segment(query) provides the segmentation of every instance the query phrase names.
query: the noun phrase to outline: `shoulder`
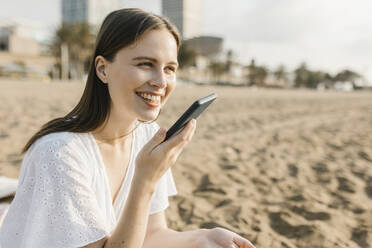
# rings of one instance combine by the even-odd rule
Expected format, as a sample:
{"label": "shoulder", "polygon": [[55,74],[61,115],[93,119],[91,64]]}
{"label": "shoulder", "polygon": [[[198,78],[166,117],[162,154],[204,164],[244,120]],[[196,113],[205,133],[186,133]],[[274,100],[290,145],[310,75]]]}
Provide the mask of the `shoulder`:
{"label": "shoulder", "polygon": [[36,140],[34,144],[28,150],[25,155],[25,160],[32,161],[33,162],[52,158],[62,160],[66,159],[70,159],[77,160],[81,157],[82,151],[82,146],[78,144],[81,140],[78,134],[70,132],[56,132],[54,133],[48,134]]}
{"label": "shoulder", "polygon": [[36,140],[33,144],[28,151],[31,152],[43,150],[47,149],[47,151],[52,152],[56,149],[64,148],[68,147],[72,145],[76,142],[77,137],[75,133],[69,132],[54,132],[56,133],[51,133],[43,136]]}

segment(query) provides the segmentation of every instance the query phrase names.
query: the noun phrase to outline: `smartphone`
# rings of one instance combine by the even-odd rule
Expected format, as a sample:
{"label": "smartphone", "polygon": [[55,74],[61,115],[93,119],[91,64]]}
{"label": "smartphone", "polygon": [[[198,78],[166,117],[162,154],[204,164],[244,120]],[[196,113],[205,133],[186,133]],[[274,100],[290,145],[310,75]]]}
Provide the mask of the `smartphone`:
{"label": "smartphone", "polygon": [[214,93],[211,94],[205,97],[199,99],[192,104],[184,113],[174,124],[171,128],[167,131],[165,141],[182,130],[185,125],[192,119],[196,119],[216,98],[218,96]]}

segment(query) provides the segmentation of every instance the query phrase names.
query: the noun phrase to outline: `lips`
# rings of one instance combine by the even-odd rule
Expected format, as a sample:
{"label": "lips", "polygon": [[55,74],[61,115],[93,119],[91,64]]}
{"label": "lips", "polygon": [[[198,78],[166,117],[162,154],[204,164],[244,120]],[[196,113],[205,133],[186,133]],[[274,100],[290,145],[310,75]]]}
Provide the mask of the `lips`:
{"label": "lips", "polygon": [[163,95],[157,93],[143,92],[136,92],[136,95],[140,97],[148,106],[153,107],[157,107],[159,106],[161,102],[161,98]]}

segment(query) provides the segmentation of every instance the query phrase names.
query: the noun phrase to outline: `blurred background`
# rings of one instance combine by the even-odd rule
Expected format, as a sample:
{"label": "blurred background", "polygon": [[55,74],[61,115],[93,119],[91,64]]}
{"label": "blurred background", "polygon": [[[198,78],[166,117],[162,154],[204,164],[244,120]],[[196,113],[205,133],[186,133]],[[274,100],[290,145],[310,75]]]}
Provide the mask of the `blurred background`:
{"label": "blurred background", "polygon": [[372,7],[372,2],[361,0],[351,2],[346,0],[336,1],[301,1],[285,0],[280,2],[273,0],[233,0],[229,5],[222,1],[204,0],[177,1],[173,0],[110,0],[106,1],[90,0],[53,1],[43,0],[28,1],[16,0],[3,5],[0,11],[0,76],[5,77],[36,78],[48,81],[56,79],[84,79],[89,65],[90,55],[94,45],[95,36],[103,19],[110,11],[125,7],[137,7],[158,14],[165,15],[174,22],[182,34],[184,42],[180,55],[182,69],[179,74],[179,78],[198,83],[209,83],[264,86],[269,87],[303,87],[321,89],[351,90],[372,87],[372,68],[371,64],[372,52],[372,24],[369,11]]}
{"label": "blurred background", "polygon": [[[206,0],[14,0],[1,4],[0,16],[0,176],[17,179],[19,175],[23,157],[20,152],[30,137],[48,120],[66,115],[78,102],[84,89],[87,72],[99,26],[108,13],[119,8],[135,7],[168,17],[178,28],[184,40],[179,55],[178,85],[158,120],[159,125],[168,128],[193,101],[212,92],[217,93],[218,98],[198,120],[198,126],[192,142],[184,151],[173,170],[178,192],[177,196],[170,198],[170,206],[167,210],[167,220],[170,228],[181,231],[220,226],[234,231],[251,240],[258,247],[311,248],[320,247],[372,247],[372,32],[371,1],[322,0],[234,0],[228,1]],[[11,196],[0,201],[0,211],[12,200]],[[0,194],[3,187],[0,181]]]}

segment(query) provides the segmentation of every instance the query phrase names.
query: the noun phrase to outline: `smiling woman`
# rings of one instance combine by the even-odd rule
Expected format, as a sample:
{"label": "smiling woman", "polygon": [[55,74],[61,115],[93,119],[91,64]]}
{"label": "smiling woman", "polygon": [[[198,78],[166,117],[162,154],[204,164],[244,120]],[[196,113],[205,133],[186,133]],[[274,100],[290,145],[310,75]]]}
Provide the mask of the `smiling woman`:
{"label": "smiling woman", "polygon": [[168,206],[168,197],[177,193],[171,170],[181,152],[190,141],[194,133],[196,125],[195,120],[191,120],[182,131],[165,142],[165,131],[154,122],[176,85],[177,55],[180,44],[180,37],[174,26],[166,18],[135,9],[122,9],[110,13],[104,21],[98,35],[85,90],[77,106],[66,116],[52,120],[44,125],[29,141],[24,148],[25,155],[22,165],[16,195],[9,209],[0,232],[0,247],[124,247],[128,248],[149,247],[253,247],[248,241],[236,234],[220,228],[182,232],[176,232],[167,228],[164,211]]}

